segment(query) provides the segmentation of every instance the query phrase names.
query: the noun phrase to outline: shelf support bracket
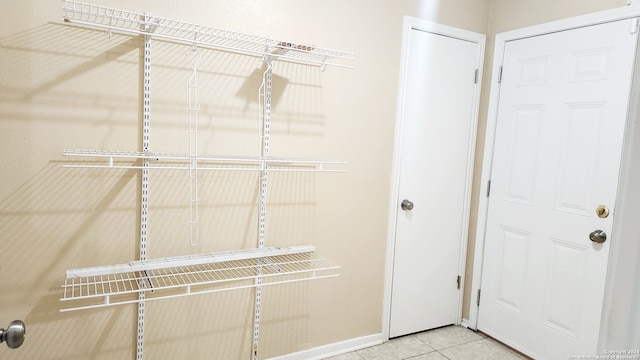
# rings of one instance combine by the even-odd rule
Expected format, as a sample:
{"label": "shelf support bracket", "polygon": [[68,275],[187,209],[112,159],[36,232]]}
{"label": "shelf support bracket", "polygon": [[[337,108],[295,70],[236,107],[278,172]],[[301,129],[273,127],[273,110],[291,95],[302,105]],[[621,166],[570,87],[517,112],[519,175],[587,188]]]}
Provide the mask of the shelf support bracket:
{"label": "shelf support bracket", "polygon": [[197,90],[198,86],[197,81],[197,68],[201,58],[201,53],[196,44],[196,38],[194,33],[194,42],[192,46],[192,52],[196,52],[196,57],[191,77],[188,82],[188,104],[189,126],[189,181],[190,203],[190,215],[189,222],[190,242],[193,247],[199,244],[199,204],[200,198],[198,186],[198,115],[199,107]]}
{"label": "shelf support bracket", "polygon": [[[150,107],[151,53],[151,37],[148,35],[144,35],[143,74],[143,106],[142,149],[143,153],[149,153],[150,149],[150,119],[151,111]],[[141,261],[147,260],[147,237],[149,194],[149,158],[142,159],[140,209],[141,207],[140,227],[139,256]],[[141,291],[138,294],[138,307],[136,353],[136,360],[143,360],[144,356],[143,352],[144,338],[145,292]],[[148,32],[151,25],[152,14],[148,13],[144,13],[144,31]],[[141,280],[139,286],[143,290],[146,286],[145,282]]]}
{"label": "shelf support bracket", "polygon": [[[259,218],[258,241],[258,248],[263,248],[265,240],[266,212],[267,191],[268,177],[267,160],[269,153],[270,121],[271,109],[272,77],[273,61],[273,57],[268,56],[265,58],[266,64],[266,69],[263,75],[263,83],[259,90],[259,103],[261,104],[260,115],[262,122],[262,144],[260,160]],[[258,350],[261,307],[262,275],[262,266],[257,267],[257,276],[255,280],[255,289],[253,343],[252,360],[258,360]]]}

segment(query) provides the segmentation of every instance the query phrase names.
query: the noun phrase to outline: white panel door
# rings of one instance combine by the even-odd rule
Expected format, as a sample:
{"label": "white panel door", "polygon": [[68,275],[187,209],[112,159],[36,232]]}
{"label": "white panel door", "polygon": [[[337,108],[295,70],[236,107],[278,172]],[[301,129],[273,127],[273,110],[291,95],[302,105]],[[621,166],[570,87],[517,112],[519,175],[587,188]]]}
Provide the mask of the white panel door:
{"label": "white panel door", "polygon": [[[394,262],[393,268],[389,336],[394,337],[455,323],[459,312],[459,290],[457,280],[459,273],[461,243],[467,232],[465,208],[467,201],[475,132],[474,108],[477,84],[473,81],[479,58],[479,44],[451,37],[414,29],[410,34],[407,57],[404,99],[402,104],[403,122],[400,150],[400,172],[398,208],[396,223]],[[401,203],[405,199],[413,203],[413,209],[402,210]]]}
{"label": "white panel door", "polygon": [[[478,329],[507,343],[536,359],[566,359],[571,355],[596,355],[604,288],[610,242],[617,240],[611,233],[623,136],[625,125],[637,34],[631,32],[630,20],[625,20],[507,42],[505,46],[492,171],[478,322]],[[592,241],[589,234],[596,230],[602,230],[608,236],[604,244]],[[611,214],[603,219],[595,211],[599,205],[606,206]]]}

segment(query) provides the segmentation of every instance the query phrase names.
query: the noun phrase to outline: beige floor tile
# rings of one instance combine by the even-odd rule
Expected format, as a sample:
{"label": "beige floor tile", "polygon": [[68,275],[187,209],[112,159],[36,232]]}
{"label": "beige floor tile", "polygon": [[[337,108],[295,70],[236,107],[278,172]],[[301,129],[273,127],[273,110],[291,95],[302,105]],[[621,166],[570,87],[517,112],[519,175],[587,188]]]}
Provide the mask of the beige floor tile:
{"label": "beige floor tile", "polygon": [[333,357],[327,359],[330,360],[363,360],[363,358],[356,353],[355,352],[352,352],[348,353]]}
{"label": "beige floor tile", "polygon": [[430,353],[421,355],[414,357],[409,358],[408,360],[448,360],[445,356],[436,351]]}
{"label": "beige floor tile", "polygon": [[532,358],[527,356],[527,355],[521,353],[497,340],[485,335],[488,341],[492,342],[493,343],[497,346],[502,347],[515,354],[518,356],[518,359],[529,360],[533,360]]}
{"label": "beige floor tile", "polygon": [[509,349],[490,339],[484,339],[440,350],[441,353],[451,360],[521,360],[525,358],[509,350]]}
{"label": "beige floor tile", "polygon": [[480,332],[475,332],[461,326],[449,326],[412,335],[401,337],[380,345],[367,348],[330,358],[330,360],[532,360]]}
{"label": "beige floor tile", "polygon": [[434,349],[413,335],[410,335],[391,340],[383,344],[360,350],[356,353],[366,360],[400,360],[410,358],[415,356],[429,353],[434,351]]}
{"label": "beige floor tile", "polygon": [[432,347],[437,350],[444,349],[449,347],[463,344],[483,339],[485,337],[471,330],[461,326],[447,326],[449,327],[440,328],[417,334],[416,335],[417,338],[423,341]]}

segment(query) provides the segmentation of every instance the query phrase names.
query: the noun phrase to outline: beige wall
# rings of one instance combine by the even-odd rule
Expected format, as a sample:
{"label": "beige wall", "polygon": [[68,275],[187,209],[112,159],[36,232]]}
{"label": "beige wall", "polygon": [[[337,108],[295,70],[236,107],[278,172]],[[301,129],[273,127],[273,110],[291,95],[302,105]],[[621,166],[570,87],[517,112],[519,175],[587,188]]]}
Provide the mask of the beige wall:
{"label": "beige wall", "polygon": [[[403,15],[411,15],[484,33],[487,25],[488,1],[463,0],[431,1],[246,1],[229,0],[181,2],[97,0],[104,5],[292,41],[356,52],[355,70],[328,68],[323,72],[315,67],[278,63],[275,69],[271,155],[336,159],[349,161],[347,174],[274,173],[270,178],[267,246],[316,244],[319,253],[342,265],[340,278],[264,288],[260,357],[265,358],[381,332],[388,204]],[[64,148],[120,150],[140,150],[141,96],[140,39],[62,24],[59,0],[5,1],[1,3],[0,44],[0,231],[2,235],[0,257],[0,324],[24,318],[29,332],[25,344],[17,350],[1,349],[3,359],[133,359],[135,350],[136,308],[132,305],[60,314],[61,286],[66,268],[124,263],[136,259],[139,215],[139,172],[132,170],[95,170],[62,168]],[[183,172],[152,171],[150,193],[149,258],[255,247],[256,243],[256,173],[241,172],[201,173],[201,245],[191,248],[187,234],[188,206],[188,181]],[[248,359],[251,347],[252,292],[242,290],[147,303],[144,353],[148,359]],[[259,153],[257,92],[261,62],[256,58],[204,50],[200,68],[200,146],[203,153],[237,155]],[[154,41],[152,49],[152,152],[188,152],[186,85],[193,59],[186,46]]]}
{"label": "beige wall", "polygon": [[[269,357],[381,332],[388,205],[403,14],[491,35],[512,28],[620,5],[625,1],[479,1],[475,0],[385,1],[241,1],[229,0],[180,2],[101,0],[99,4],[266,36],[356,52],[355,70],[329,68],[323,73],[318,68],[282,63],[276,66],[271,155],[337,159],[349,161],[347,174],[274,174],[271,179],[267,246],[316,244],[320,253],[342,265],[341,278],[264,289],[261,358]],[[95,170],[62,168],[64,148],[120,150],[139,150],[141,102],[140,39],[70,26],[60,22],[60,1],[38,0],[29,2],[5,1],[0,4],[0,145],[0,327],[15,319],[25,319],[29,336],[20,350],[1,349],[3,359],[130,359],[135,357],[135,305],[60,314],[61,287],[66,269],[127,262],[138,257],[139,173],[131,170]],[[255,247],[256,237],[256,175],[243,172],[202,173],[201,238],[199,247],[190,247],[186,233],[188,182],[182,172],[156,171],[151,176],[150,202],[149,257],[158,257]],[[251,344],[252,293],[243,290],[148,303],[144,354],[151,359],[165,358],[220,359],[248,358]],[[255,154],[259,149],[256,92],[260,63],[256,58],[204,50],[200,70],[200,151],[221,154]],[[193,60],[185,46],[154,41],[152,57],[152,152],[188,152],[186,83]],[[481,118],[478,155],[481,156],[484,122]],[[486,66],[484,99],[486,104],[489,70]]]}

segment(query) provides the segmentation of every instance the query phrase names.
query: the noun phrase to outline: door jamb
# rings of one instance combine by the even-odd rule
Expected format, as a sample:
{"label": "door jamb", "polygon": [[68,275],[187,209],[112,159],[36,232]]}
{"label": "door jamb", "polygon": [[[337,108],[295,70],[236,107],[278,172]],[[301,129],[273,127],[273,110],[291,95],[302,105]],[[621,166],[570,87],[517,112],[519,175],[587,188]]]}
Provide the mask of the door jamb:
{"label": "door jamb", "polygon": [[404,117],[402,105],[404,102],[407,71],[408,53],[411,31],[416,30],[430,32],[479,44],[476,62],[478,71],[478,81],[474,97],[473,111],[470,118],[474,119],[470,134],[470,144],[468,156],[467,174],[465,194],[463,234],[460,240],[461,244],[459,260],[459,271],[461,278],[461,287],[458,298],[458,314],[456,320],[456,325],[461,323],[467,246],[469,216],[471,200],[471,189],[473,177],[473,165],[479,108],[481,83],[484,59],[486,35],[485,35],[404,15],[400,72],[399,79],[395,128],[394,151],[390,192],[385,269],[385,278],[382,315],[382,336],[384,342],[389,339],[392,281],[395,246],[396,220],[399,207],[398,203],[400,175],[401,143]]}
{"label": "door jamb", "polygon": [[[500,87],[498,83],[499,72],[506,42],[536,36],[615,21],[640,17],[640,4],[638,5],[631,5],[595,13],[555,21],[496,34],[495,40],[494,59],[489,100],[481,179],[481,186],[486,186],[491,178],[491,174]],[[489,198],[485,196],[480,196],[478,208],[474,262],[472,285],[472,294],[477,294],[481,286],[484,247]],[[477,330],[479,306],[471,305],[469,315],[469,328]],[[605,291],[605,307],[607,303],[607,295]],[[475,303],[473,296],[471,303]],[[620,191],[617,197],[620,198]]]}

